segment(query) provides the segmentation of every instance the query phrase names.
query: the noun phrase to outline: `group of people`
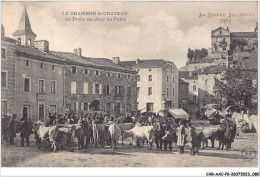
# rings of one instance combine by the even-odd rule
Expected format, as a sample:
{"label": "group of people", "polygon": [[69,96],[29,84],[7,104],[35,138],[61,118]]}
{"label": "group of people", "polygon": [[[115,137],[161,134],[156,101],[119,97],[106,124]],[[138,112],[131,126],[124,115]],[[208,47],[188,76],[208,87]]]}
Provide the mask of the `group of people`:
{"label": "group of people", "polygon": [[3,140],[7,141],[11,144],[10,145],[16,144],[14,140],[14,139],[16,136],[17,131],[20,131],[21,145],[21,147],[23,147],[26,140],[27,146],[29,146],[29,135],[33,133],[32,130],[32,122],[26,118],[19,119],[21,123],[18,128],[17,125],[18,125],[16,119],[17,118],[16,114],[11,115],[4,115],[2,119],[2,130]]}

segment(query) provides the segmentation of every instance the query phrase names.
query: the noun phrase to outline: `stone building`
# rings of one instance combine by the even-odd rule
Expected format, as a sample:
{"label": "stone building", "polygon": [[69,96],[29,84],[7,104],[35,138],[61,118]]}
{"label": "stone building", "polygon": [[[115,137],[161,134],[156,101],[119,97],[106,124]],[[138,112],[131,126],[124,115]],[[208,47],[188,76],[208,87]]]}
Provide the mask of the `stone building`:
{"label": "stone building", "polygon": [[15,50],[15,45],[16,41],[13,39],[5,36],[3,27],[2,25],[1,44],[1,115],[11,114],[14,113],[15,109],[15,56],[13,51]]}
{"label": "stone building", "polygon": [[179,95],[178,93],[179,97],[179,108],[181,108],[187,112],[189,112],[188,108],[189,96],[189,83],[184,81],[183,79],[179,79]]}
{"label": "stone building", "polygon": [[134,69],[138,72],[137,85],[137,101],[138,109],[142,112],[154,112],[156,113],[162,110],[167,109],[174,108],[178,108],[179,104],[178,96],[179,72],[175,64],[172,62],[161,59],[142,60],[138,59],[135,61],[124,61],[120,62],[121,65],[129,67]]}
{"label": "stone building", "polygon": [[136,110],[136,71],[124,67],[118,64],[119,57],[113,58],[113,61],[105,58],[91,58],[81,56],[81,48],[75,49],[74,52],[61,52],[49,50],[49,41],[43,40],[36,41],[36,35],[32,30],[26,8],[25,7],[18,28],[13,34],[14,39],[5,37],[3,27],[1,40],[2,46],[2,71],[1,75],[2,81],[1,94],[2,108],[2,114],[17,114],[18,118],[26,117],[30,118],[34,121],[38,120],[45,121],[48,113],[54,113],[63,114],[67,112],[71,112],[79,114],[89,111],[90,105],[95,99],[100,104],[94,109],[104,111],[113,116],[117,116],[121,114],[129,113]]}

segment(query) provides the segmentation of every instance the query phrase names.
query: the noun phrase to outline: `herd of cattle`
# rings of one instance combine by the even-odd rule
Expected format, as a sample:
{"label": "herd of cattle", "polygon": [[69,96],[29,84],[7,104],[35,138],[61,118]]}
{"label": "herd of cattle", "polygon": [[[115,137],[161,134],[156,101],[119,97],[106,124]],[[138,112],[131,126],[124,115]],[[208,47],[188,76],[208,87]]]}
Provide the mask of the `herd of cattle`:
{"label": "herd of cattle", "polygon": [[[38,120],[33,126],[33,130],[38,148],[41,148],[41,142],[49,142],[51,145],[51,151],[56,152],[56,150],[65,148],[69,151],[74,151],[74,142],[75,138],[78,140],[77,149],[86,148],[94,145],[94,147],[104,147],[107,143],[113,150],[117,149],[120,136],[122,139],[122,147],[124,139],[128,138],[132,138],[132,143],[134,139],[137,147],[143,143],[147,143],[150,150],[152,147],[154,142],[158,143],[158,142],[167,144],[168,143],[172,144],[177,142],[177,136],[176,132],[177,126],[172,126],[171,131],[166,131],[166,129],[157,129],[154,125],[144,126],[136,125],[133,123],[121,123],[119,124],[112,122],[108,124],[87,123],[83,124],[57,124],[54,126],[46,127],[44,123]],[[198,151],[199,148],[204,149],[207,145],[208,139],[211,140],[212,147],[214,147],[214,141],[219,139],[219,145],[218,149],[223,149],[225,145],[226,149],[231,149],[231,144],[234,140],[236,133],[236,126],[233,124],[227,124],[226,123],[219,125],[210,125],[205,127],[200,125],[191,127],[192,129],[190,135],[187,135],[186,142],[190,149],[190,153],[193,154]]]}

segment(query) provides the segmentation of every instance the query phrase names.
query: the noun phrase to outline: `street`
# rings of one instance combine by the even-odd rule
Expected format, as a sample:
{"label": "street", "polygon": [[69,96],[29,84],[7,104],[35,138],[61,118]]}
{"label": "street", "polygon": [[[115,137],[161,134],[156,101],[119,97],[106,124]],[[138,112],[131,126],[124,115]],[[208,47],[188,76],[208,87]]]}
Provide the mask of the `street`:
{"label": "street", "polygon": [[[68,152],[59,150],[55,153],[50,152],[46,149],[43,148],[39,150],[32,141],[30,147],[20,147],[19,137],[18,133],[16,139],[17,144],[13,145],[10,145],[5,142],[2,146],[1,158],[2,162],[2,167],[257,167],[257,159],[252,159],[244,160],[241,151],[244,147],[250,147],[252,149],[257,151],[257,133],[251,133],[245,134],[242,133],[236,137],[235,141],[232,145],[232,150],[224,151],[226,150],[219,150],[215,147],[214,149],[208,147],[197,154],[193,156],[189,155],[187,146],[185,149],[185,155],[180,155],[176,146],[173,147],[173,152],[167,151],[157,151],[154,145],[152,150],[148,150],[147,146],[139,148],[130,145],[127,141],[122,148],[120,140],[118,150],[111,150],[107,145],[104,149],[98,148],[92,148],[79,150],[75,150],[75,152]],[[218,142],[216,141],[214,146],[218,146]],[[33,141],[33,137],[29,138]],[[210,142],[208,146],[211,146]]]}

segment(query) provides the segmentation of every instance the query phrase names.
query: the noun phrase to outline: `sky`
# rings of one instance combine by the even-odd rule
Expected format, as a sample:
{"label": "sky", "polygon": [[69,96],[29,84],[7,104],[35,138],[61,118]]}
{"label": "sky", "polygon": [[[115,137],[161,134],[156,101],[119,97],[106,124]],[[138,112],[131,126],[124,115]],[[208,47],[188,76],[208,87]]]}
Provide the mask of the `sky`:
{"label": "sky", "polygon": [[[174,62],[178,68],[184,66],[187,60],[187,52],[188,48],[195,49],[207,48],[211,47],[211,31],[219,27],[229,28],[230,32],[242,32],[253,31],[256,25],[258,15],[257,8],[257,2],[2,2],[1,17],[1,22],[5,28],[5,35],[11,38],[13,32],[17,29],[23,9],[26,6],[33,32],[37,34],[36,40],[49,40],[50,50],[58,51],[73,52],[74,48],[81,47],[83,56],[92,57],[112,58],[118,56],[123,61],[141,59],[164,59]],[[74,21],[65,21],[65,17],[94,18],[118,17],[125,18],[125,21],[82,21],[78,22]],[[62,15],[66,12],[102,12],[127,12],[127,15],[82,15],[78,16],[74,15]],[[228,23],[224,23],[221,19],[232,19]],[[208,17],[208,13],[218,15]],[[236,15],[230,18],[229,13]],[[199,17],[200,14],[205,14],[205,17]],[[221,17],[220,14],[227,15]]]}

